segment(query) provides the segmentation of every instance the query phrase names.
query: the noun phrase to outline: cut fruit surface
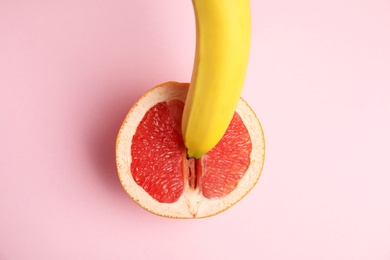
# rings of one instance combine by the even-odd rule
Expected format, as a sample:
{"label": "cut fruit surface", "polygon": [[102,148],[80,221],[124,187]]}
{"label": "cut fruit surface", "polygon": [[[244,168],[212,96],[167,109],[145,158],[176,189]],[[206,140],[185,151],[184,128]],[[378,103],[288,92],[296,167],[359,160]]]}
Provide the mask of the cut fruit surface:
{"label": "cut fruit surface", "polygon": [[264,159],[264,138],[260,124],[253,112],[245,102],[241,100],[225,134],[218,144],[200,159],[187,158],[181,130],[181,123],[184,104],[188,89],[188,83],[167,82],[156,87],[149,91],[133,106],[123,123],[117,138],[116,157],[119,177],[126,192],[140,205],[151,212],[158,215],[177,218],[198,218],[214,215],[225,210],[237,202],[250,191],[259,179]]}
{"label": "cut fruit surface", "polygon": [[131,169],[132,176],[137,184],[141,186],[145,191],[155,199],[160,202],[170,203],[178,200],[183,191],[184,183],[182,169],[183,157],[185,157],[185,151],[180,129],[181,116],[183,108],[183,102],[177,100],[173,100],[169,102],[162,102],[158,103],[148,110],[137,128],[136,132],[133,137],[132,144],[130,149],[132,158]]}

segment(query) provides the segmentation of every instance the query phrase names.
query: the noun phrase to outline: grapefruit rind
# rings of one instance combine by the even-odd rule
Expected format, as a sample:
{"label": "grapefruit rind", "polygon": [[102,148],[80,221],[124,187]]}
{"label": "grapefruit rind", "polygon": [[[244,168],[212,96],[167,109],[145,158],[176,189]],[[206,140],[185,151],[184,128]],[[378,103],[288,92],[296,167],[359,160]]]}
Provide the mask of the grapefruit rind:
{"label": "grapefruit rind", "polygon": [[131,198],[143,208],[157,215],[173,218],[202,218],[212,216],[224,211],[232,206],[242,199],[255,185],[258,181],[263,167],[265,154],[265,144],[263,131],[261,125],[254,112],[244,100],[240,98],[236,111],[240,116],[248,130],[252,144],[252,151],[250,156],[251,162],[247,171],[234,190],[223,198],[213,199],[208,199],[186,187],[184,193],[176,202],[170,203],[163,203],[159,202],[153,198],[140,186],[135,182],[130,171],[130,166],[132,161],[130,149],[136,129],[145,114],[151,107],[160,102],[164,102],[173,99],[177,99],[185,102],[189,84],[170,81],[157,86],[153,88],[143,95],[134,105],[127,114],[118,134],[116,145],[116,162],[119,179],[124,189]]}

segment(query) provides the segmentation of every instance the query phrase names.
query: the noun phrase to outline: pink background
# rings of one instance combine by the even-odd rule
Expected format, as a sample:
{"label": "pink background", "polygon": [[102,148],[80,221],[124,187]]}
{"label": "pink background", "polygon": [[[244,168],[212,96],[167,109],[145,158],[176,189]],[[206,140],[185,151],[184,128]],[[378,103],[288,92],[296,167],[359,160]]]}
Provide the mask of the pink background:
{"label": "pink background", "polygon": [[96,0],[21,1],[1,0],[0,7],[0,260],[31,259],[355,259],[390,259],[390,3],[384,0],[276,1],[251,1],[253,18],[253,37],[250,62],[243,96],[259,116],[266,134],[267,153],[265,166],[259,183],[245,199],[229,210],[212,218],[192,221],[167,219],[155,216],[143,210],[126,195],[117,178],[114,149],[116,134],[126,113],[138,97],[154,85],[170,80],[189,81],[193,62],[195,34],[191,0],[162,0]]}

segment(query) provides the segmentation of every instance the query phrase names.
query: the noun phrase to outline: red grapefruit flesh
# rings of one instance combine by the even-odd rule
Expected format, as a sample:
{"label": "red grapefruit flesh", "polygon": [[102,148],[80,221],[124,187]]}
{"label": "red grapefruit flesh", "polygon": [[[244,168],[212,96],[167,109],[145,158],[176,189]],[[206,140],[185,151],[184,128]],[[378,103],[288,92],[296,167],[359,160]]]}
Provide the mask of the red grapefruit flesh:
{"label": "red grapefruit flesh", "polygon": [[236,188],[238,183],[244,175],[250,164],[250,156],[252,149],[252,145],[248,131],[239,115],[235,113],[231,122],[225,134],[218,144],[209,152],[203,157],[204,165],[202,179],[202,193],[207,198],[220,198],[230,193]]}
{"label": "red grapefruit flesh", "polygon": [[187,83],[168,82],[154,88],[143,96],[133,107],[128,114],[118,135],[117,144],[117,165],[119,177],[124,188],[127,192],[136,202],[149,211],[158,215],[177,218],[198,218],[214,215],[227,209],[237,202],[249,192],[256,183],[260,175],[264,159],[264,139],[261,126],[254,113],[244,101],[240,100],[237,110],[225,134],[219,143],[209,152],[200,159],[187,158],[181,131],[181,118],[188,87]]}
{"label": "red grapefruit flesh", "polygon": [[182,168],[181,166],[183,153],[185,157],[185,149],[180,129],[181,125],[181,116],[184,105],[181,101],[176,100],[172,102],[160,102],[147,111],[144,117],[138,126],[132,141],[131,152],[132,159],[131,168],[131,172],[136,183],[142,187],[145,191],[155,199],[160,202],[170,203],[178,200],[182,193],[184,188]]}

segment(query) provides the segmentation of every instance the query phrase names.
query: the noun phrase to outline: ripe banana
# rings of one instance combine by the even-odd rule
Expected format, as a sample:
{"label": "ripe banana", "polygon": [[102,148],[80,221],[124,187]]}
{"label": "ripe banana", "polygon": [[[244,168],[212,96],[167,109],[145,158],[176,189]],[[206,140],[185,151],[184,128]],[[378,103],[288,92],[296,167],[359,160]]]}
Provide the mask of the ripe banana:
{"label": "ripe banana", "polygon": [[196,50],[193,71],[190,86],[183,113],[182,131],[188,157],[200,158],[217,144],[224,134],[232,118],[241,94],[244,83],[249,56],[251,31],[250,0],[192,0],[196,21]]}

